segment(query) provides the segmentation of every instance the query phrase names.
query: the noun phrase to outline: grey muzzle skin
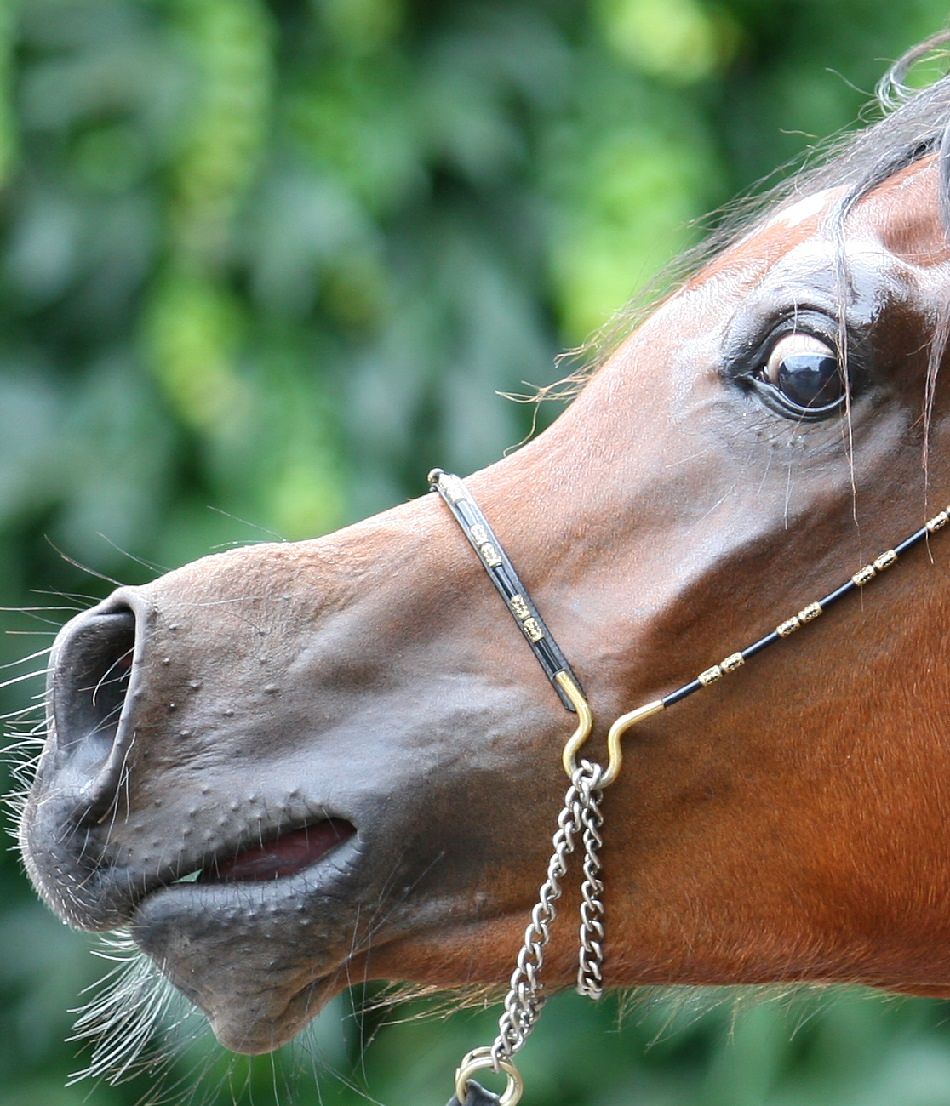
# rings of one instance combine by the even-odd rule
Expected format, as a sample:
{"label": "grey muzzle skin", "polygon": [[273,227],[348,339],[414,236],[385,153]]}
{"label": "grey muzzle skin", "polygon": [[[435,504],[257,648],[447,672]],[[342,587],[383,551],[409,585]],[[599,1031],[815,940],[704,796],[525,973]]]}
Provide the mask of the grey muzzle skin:
{"label": "grey muzzle skin", "polygon": [[[109,930],[122,926],[141,887],[132,888],[123,869],[102,867],[99,850],[78,847],[113,811],[133,738],[132,728],[122,725],[135,693],[131,692],[136,618],[129,607],[111,602],[66,625],[55,641],[50,660],[47,695],[47,741],[38,767],[37,778],[56,781],[42,796],[29,798],[20,827],[21,851],[32,882],[48,905],[71,925],[88,930]],[[36,864],[35,856],[43,856],[43,866]]]}

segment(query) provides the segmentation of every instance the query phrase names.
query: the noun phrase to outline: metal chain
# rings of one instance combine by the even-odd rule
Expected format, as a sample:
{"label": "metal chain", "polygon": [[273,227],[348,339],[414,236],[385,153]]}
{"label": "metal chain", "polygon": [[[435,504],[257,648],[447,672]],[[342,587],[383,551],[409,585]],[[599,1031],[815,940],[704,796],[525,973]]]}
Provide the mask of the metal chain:
{"label": "metal chain", "polygon": [[602,869],[599,854],[603,841],[600,831],[604,821],[601,809],[603,790],[598,786],[604,771],[597,765],[590,779],[583,782],[586,791],[580,812],[583,842],[585,853],[583,868],[584,878],[581,888],[581,921],[579,933],[580,943],[579,966],[576,988],[578,993],[595,1001],[603,996],[604,884],[600,877]]}
{"label": "metal chain", "polygon": [[[574,772],[558,820],[558,827],[552,839],[553,853],[524,937],[499,1023],[499,1032],[490,1049],[491,1059],[496,1070],[518,1052],[531,1032],[546,998],[540,978],[545,947],[550,939],[550,928],[557,915],[556,903],[561,896],[561,881],[566,873],[568,857],[573,852],[578,834],[582,834],[586,851],[581,930],[582,940],[580,978],[595,980],[598,987],[602,985],[601,963],[603,935],[600,866],[596,851],[601,842],[599,830],[603,820],[600,810],[602,792],[597,786],[602,775],[602,768],[582,760]],[[595,997],[593,985],[581,993]]]}

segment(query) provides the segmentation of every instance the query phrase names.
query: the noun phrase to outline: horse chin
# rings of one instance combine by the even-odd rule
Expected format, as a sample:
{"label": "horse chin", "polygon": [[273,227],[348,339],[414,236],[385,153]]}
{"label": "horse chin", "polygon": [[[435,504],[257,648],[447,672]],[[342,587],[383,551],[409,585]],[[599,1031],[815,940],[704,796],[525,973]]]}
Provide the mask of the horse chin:
{"label": "horse chin", "polygon": [[205,1014],[218,1041],[232,1051],[249,1054],[271,1051],[295,1036],[346,983],[345,970],[360,909],[353,887],[360,871],[361,845],[357,835],[341,843],[318,863],[296,874],[265,882],[179,883],[153,891],[139,902],[129,928],[136,945],[154,961],[164,976]]}

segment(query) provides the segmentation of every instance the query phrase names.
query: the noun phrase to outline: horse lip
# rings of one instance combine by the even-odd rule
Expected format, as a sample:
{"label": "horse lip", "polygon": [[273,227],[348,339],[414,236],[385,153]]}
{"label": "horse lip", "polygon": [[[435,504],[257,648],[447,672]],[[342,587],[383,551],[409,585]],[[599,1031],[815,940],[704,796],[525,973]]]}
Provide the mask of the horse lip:
{"label": "horse lip", "polygon": [[[352,820],[333,815],[326,815],[318,819],[302,819],[288,823],[277,833],[271,833],[258,827],[250,828],[243,838],[221,845],[201,856],[187,856],[155,873],[142,877],[141,890],[131,901],[129,921],[134,924],[135,913],[148,898],[174,888],[196,889],[203,887],[233,887],[266,886],[292,879],[317,867],[358,834]],[[220,869],[226,869],[235,858],[259,845],[260,841],[275,843],[287,836],[309,828],[315,828],[326,822],[345,824],[351,827],[351,832],[340,836],[336,842],[314,859],[308,862],[292,873],[257,880],[220,878],[213,874],[204,879],[191,879],[192,874],[205,872],[216,873]]]}
{"label": "horse lip", "polygon": [[280,878],[288,878],[317,863],[356,832],[354,824],[342,818],[324,817],[318,820],[310,820],[297,827],[282,827],[280,832],[266,838],[262,835],[258,844],[239,849],[227,856],[222,850],[198,874],[196,882],[204,884],[214,882],[267,882]]}
{"label": "horse lip", "polygon": [[[196,903],[206,891],[208,901],[231,895],[246,897],[249,891],[261,891],[265,894],[273,894],[275,899],[295,897],[303,888],[312,889],[321,882],[319,871],[320,867],[333,868],[328,862],[335,858],[342,860],[356,856],[361,850],[358,831],[354,827],[353,832],[341,838],[318,858],[290,874],[259,880],[235,880],[212,878],[205,880],[185,878],[200,868],[214,868],[217,860],[223,856],[234,856],[235,848],[221,849],[207,858],[204,865],[181,866],[174,878],[153,883],[147,892],[136,899],[134,911],[130,921],[133,926],[137,923],[137,915],[145,904],[159,896],[178,894],[195,897]],[[338,863],[335,867],[349,866]]]}
{"label": "horse lip", "polygon": [[[347,823],[354,831],[329,848],[319,858],[301,867],[298,873],[264,881],[237,881],[211,880],[201,884],[182,882],[189,874],[203,868],[214,869],[216,864],[226,862],[261,840],[276,840],[272,827],[249,826],[240,838],[218,846],[204,854],[184,854],[172,863],[150,871],[121,864],[106,857],[77,875],[70,885],[83,889],[80,895],[63,896],[58,891],[61,881],[48,879],[49,862],[37,865],[30,858],[46,854],[46,849],[36,844],[31,833],[24,837],[22,847],[28,866],[35,869],[34,882],[53,911],[71,926],[79,929],[95,931],[113,930],[134,924],[136,915],[144,902],[166,890],[182,887],[189,890],[199,887],[247,888],[265,886],[305,876],[358,836],[354,820],[321,814],[320,818],[302,818],[285,823],[279,836],[327,821]],[[62,856],[54,860],[57,871],[72,867],[74,857]]]}
{"label": "horse lip", "polygon": [[[174,986],[203,1011],[220,1043],[233,1051],[249,1054],[270,1051],[293,1037],[338,988],[335,982],[353,953],[351,905],[358,902],[365,878],[366,843],[356,831],[313,864],[292,875],[261,882],[180,882],[159,887],[140,900],[128,926],[132,940]],[[309,947],[305,969],[295,965],[302,947]]]}
{"label": "horse lip", "polygon": [[[282,826],[279,832],[269,834],[259,832],[251,842],[219,848],[202,864],[185,876],[178,876],[173,883],[222,884],[272,883],[273,879],[288,879],[305,869],[321,863],[323,858],[348,841],[356,832],[356,826],[345,817],[325,816]],[[197,870],[197,878],[192,880],[188,877]]]}

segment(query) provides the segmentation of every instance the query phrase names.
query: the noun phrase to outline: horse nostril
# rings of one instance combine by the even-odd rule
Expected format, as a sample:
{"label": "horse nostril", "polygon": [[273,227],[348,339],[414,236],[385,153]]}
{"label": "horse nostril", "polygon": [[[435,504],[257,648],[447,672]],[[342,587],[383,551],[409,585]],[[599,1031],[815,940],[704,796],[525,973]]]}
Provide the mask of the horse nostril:
{"label": "horse nostril", "polygon": [[68,759],[72,772],[79,772],[88,781],[103,767],[114,747],[130,681],[135,639],[135,617],[129,608],[121,607],[107,612],[94,612],[81,616],[66,628],[62,641],[57,646],[50,679],[50,697],[58,751]]}

